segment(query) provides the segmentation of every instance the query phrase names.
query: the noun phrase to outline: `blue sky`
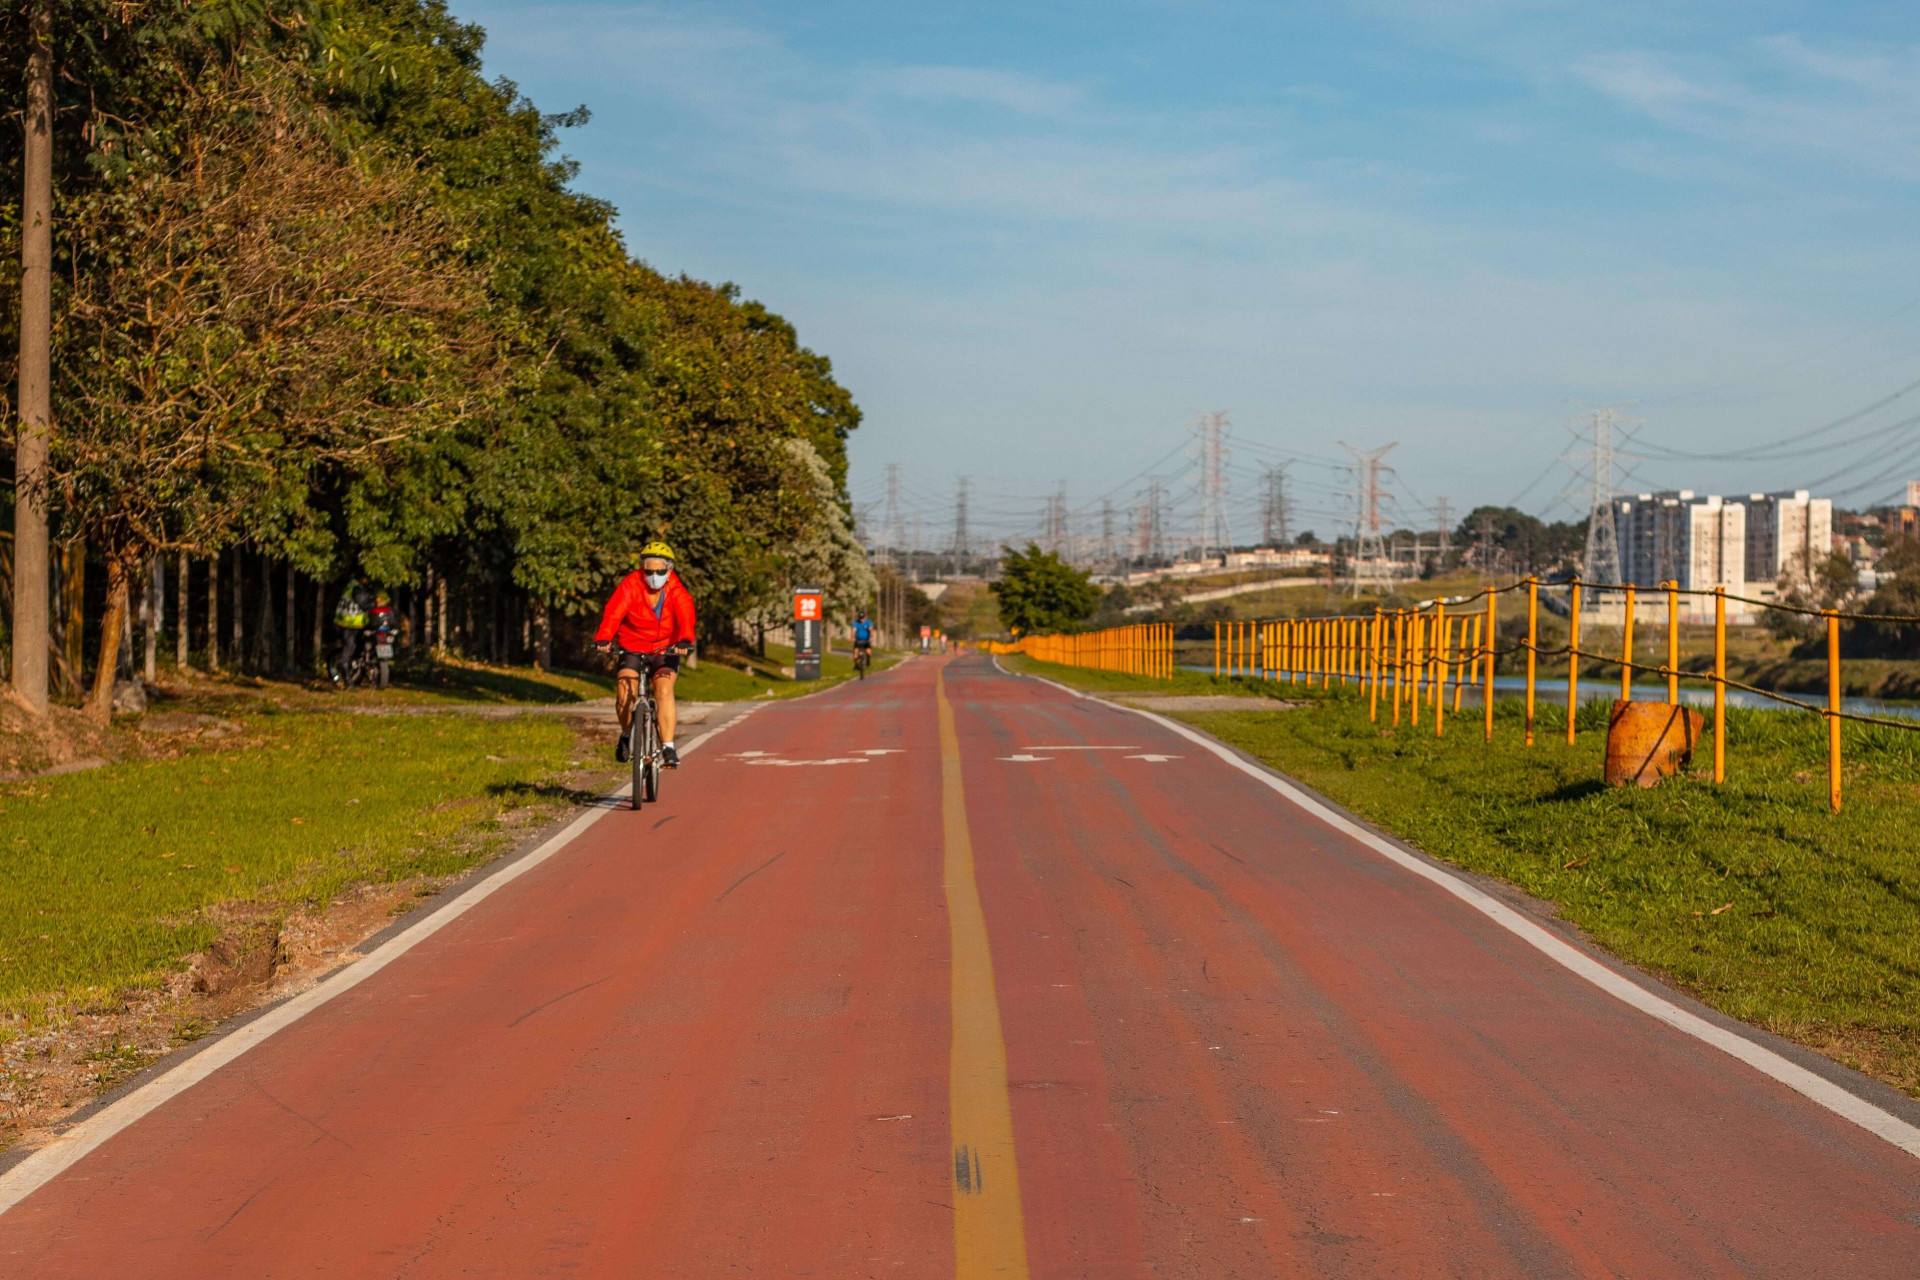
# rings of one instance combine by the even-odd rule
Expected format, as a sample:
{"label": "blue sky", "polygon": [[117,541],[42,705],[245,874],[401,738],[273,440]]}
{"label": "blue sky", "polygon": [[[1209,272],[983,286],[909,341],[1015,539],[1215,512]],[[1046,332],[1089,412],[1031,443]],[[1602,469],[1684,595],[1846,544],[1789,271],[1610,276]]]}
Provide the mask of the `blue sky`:
{"label": "blue sky", "polygon": [[[585,102],[595,118],[565,136],[584,189],[614,202],[633,251],[662,270],[733,282],[796,322],[806,343],[828,355],[868,415],[853,448],[855,499],[878,500],[885,463],[900,463],[905,502],[936,542],[958,474],[973,477],[976,527],[1014,534],[1059,481],[1083,514],[1105,496],[1124,508],[1153,466],[1183,486],[1181,443],[1198,411],[1232,411],[1235,533],[1252,537],[1260,467],[1289,457],[1301,523],[1329,532],[1343,517],[1339,446],[1393,443],[1402,520],[1425,524],[1438,497],[1547,509],[1574,473],[1556,464],[1576,414],[1606,404],[1632,417],[1644,452],[1731,453],[1837,419],[1920,378],[1920,6],[1825,3],[1574,4],[1543,0],[1275,4],[1114,0],[1103,3],[510,4],[456,3],[490,32],[486,64],[554,112]],[[1881,500],[1920,465],[1920,389],[1784,459],[1643,459],[1632,483],[1732,492],[1828,481],[1844,503]]]}

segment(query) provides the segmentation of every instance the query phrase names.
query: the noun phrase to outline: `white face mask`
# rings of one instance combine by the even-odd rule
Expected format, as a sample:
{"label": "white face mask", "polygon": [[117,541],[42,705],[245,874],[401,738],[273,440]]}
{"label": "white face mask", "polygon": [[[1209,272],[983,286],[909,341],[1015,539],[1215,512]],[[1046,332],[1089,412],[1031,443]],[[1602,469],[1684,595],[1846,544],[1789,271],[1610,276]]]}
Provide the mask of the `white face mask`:
{"label": "white face mask", "polygon": [[646,584],[651,588],[657,590],[663,587],[669,576],[668,572],[645,571],[643,575]]}

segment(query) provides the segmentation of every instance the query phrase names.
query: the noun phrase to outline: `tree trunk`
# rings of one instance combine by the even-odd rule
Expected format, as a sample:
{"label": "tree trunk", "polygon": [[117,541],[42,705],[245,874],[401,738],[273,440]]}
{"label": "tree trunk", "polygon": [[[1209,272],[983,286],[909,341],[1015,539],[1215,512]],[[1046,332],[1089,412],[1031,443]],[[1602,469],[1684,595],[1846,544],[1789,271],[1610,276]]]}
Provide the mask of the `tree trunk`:
{"label": "tree trunk", "polygon": [[539,671],[544,672],[552,670],[552,634],[550,608],[546,600],[542,598],[534,602],[535,668]]}
{"label": "tree trunk", "polygon": [[228,652],[236,670],[243,668],[246,660],[244,645],[243,609],[244,605],[243,560],[241,549],[237,546],[231,549],[231,600],[230,621],[231,635]]}
{"label": "tree trunk", "polygon": [[309,671],[316,674],[324,674],[323,651],[324,639],[325,601],[328,594],[328,583],[316,578],[313,582],[313,612],[311,628],[311,646]]}
{"label": "tree trunk", "polygon": [[298,634],[297,627],[296,570],[289,561],[285,568],[285,621],[284,644],[284,669],[290,674],[297,670],[296,638]]}
{"label": "tree trunk", "polygon": [[156,555],[149,561],[149,570],[142,595],[143,639],[142,669],[143,679],[150,684],[157,682],[157,664],[160,632],[164,624],[165,586],[164,558]]}
{"label": "tree trunk", "polygon": [[15,511],[11,680],[15,696],[32,713],[44,716],[49,706],[50,547],[45,502],[46,471],[51,417],[50,397],[52,222],[52,6],[49,0],[36,0],[31,9],[23,144],[22,267],[19,337],[18,398],[19,424],[15,447]]}
{"label": "tree trunk", "polygon": [[94,675],[94,682],[87,709],[88,716],[98,724],[106,724],[111,718],[113,689],[119,665],[118,660],[129,603],[129,576],[124,565],[116,559],[109,559],[107,605],[102,622],[97,666]]}
{"label": "tree trunk", "polygon": [[275,638],[275,618],[272,585],[271,562],[264,553],[259,556],[260,601],[259,618],[254,649],[255,668],[262,673],[270,673],[277,669]]}
{"label": "tree trunk", "polygon": [[79,697],[83,690],[84,664],[85,572],[87,559],[85,542],[77,537],[68,542],[64,552],[64,564],[62,577],[65,611],[63,631],[74,696]]}
{"label": "tree trunk", "polygon": [[206,660],[209,673],[221,672],[220,609],[219,553],[208,558],[206,566],[207,580]]}
{"label": "tree trunk", "polygon": [[179,552],[176,559],[176,604],[175,633],[176,667],[183,676],[190,668],[189,645],[189,560],[186,552]]}

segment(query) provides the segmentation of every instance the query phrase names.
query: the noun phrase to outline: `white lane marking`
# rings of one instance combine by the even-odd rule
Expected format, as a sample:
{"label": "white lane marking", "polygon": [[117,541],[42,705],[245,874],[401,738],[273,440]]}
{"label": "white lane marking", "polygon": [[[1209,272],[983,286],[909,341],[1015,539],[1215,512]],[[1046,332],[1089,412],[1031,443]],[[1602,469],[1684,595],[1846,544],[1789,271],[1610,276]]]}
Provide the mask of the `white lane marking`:
{"label": "white lane marking", "polygon": [[1185,756],[1156,754],[1139,754],[1125,757],[1127,759],[1135,759],[1155,763],[1161,763],[1173,760],[1184,759]]}
{"label": "white lane marking", "polygon": [[1026,751],[1047,751],[1051,752],[1066,751],[1132,751],[1141,749],[1136,745],[1066,745],[1062,746],[1028,746]]}
{"label": "white lane marking", "polygon": [[774,757],[764,757],[749,759],[744,762],[751,766],[797,767],[802,766],[827,766],[849,764],[864,764],[872,762],[865,756],[813,759],[789,759]]}
{"label": "white lane marking", "polygon": [[[0,1177],[0,1215],[4,1213],[117,1134],[290,1025],[362,983],[511,883],[553,857],[614,808],[604,803],[582,815],[534,851],[494,871],[437,911],[306,991],[277,1006],[55,1138]],[[751,715],[758,707],[752,706],[681,748],[683,758]],[[625,798],[632,786],[627,782],[602,800]]]}
{"label": "white lane marking", "polygon": [[1053,757],[1027,754],[1016,754],[1011,756],[996,758],[1003,761],[1020,762],[1040,762],[1049,761]]}
{"label": "white lane marking", "polygon": [[876,757],[904,753],[904,749],[865,749],[854,752],[854,754],[871,757]]}
{"label": "white lane marking", "polygon": [[743,759],[768,756],[774,754],[768,752],[755,750],[731,753],[730,758],[738,758]]}
{"label": "white lane marking", "polygon": [[[1141,716],[1198,745],[1345,835],[1459,898],[1559,964],[1628,1005],[1686,1035],[1718,1049],[1829,1110],[1920,1159],[1920,1128],[1870,1103],[1837,1084],[1767,1048],[1684,1009],[1634,983],[1456,875],[1407,852],[1313,799],[1284,779],[1244,760],[1223,744],[1153,712],[1109,702],[1115,709]],[[1043,677],[1027,676],[1081,699],[1090,697]]]}

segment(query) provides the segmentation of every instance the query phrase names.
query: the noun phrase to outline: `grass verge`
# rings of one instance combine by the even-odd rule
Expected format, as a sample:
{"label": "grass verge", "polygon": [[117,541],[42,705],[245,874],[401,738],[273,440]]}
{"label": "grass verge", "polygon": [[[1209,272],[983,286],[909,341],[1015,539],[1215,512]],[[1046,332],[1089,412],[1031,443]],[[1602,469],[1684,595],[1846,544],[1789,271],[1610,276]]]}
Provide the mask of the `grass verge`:
{"label": "grass verge", "polygon": [[[1920,734],[1848,725],[1844,745],[1846,806],[1838,816],[1826,812],[1825,725],[1813,715],[1734,710],[1728,713],[1728,782],[1716,787],[1700,770],[1651,790],[1607,788],[1600,780],[1607,704],[1590,704],[1577,719],[1578,743],[1566,746],[1564,710],[1542,706],[1534,748],[1522,746],[1520,704],[1497,701],[1495,742],[1481,742],[1477,707],[1436,740],[1428,724],[1390,729],[1371,723],[1363,699],[1337,690],[1307,695],[1309,705],[1282,712],[1193,713],[1179,717],[1243,749],[1438,858],[1500,878],[1551,904],[1602,946],[1735,1017],[1800,1042],[1920,1097],[1920,843],[1912,831],[1920,790]],[[1011,658],[1006,665],[1091,691],[1226,692],[1259,688],[1261,683],[1182,672],[1172,681],[1150,681]]]}
{"label": "grass verge", "polygon": [[450,874],[500,851],[529,813],[576,799],[557,779],[573,757],[573,728],[546,717],[484,721],[450,717],[391,719],[321,714],[248,716],[229,747],[0,786],[0,1012],[29,1025],[50,1010],[157,984],[220,934],[212,908],[238,901],[283,907],[325,902],[347,883]]}

